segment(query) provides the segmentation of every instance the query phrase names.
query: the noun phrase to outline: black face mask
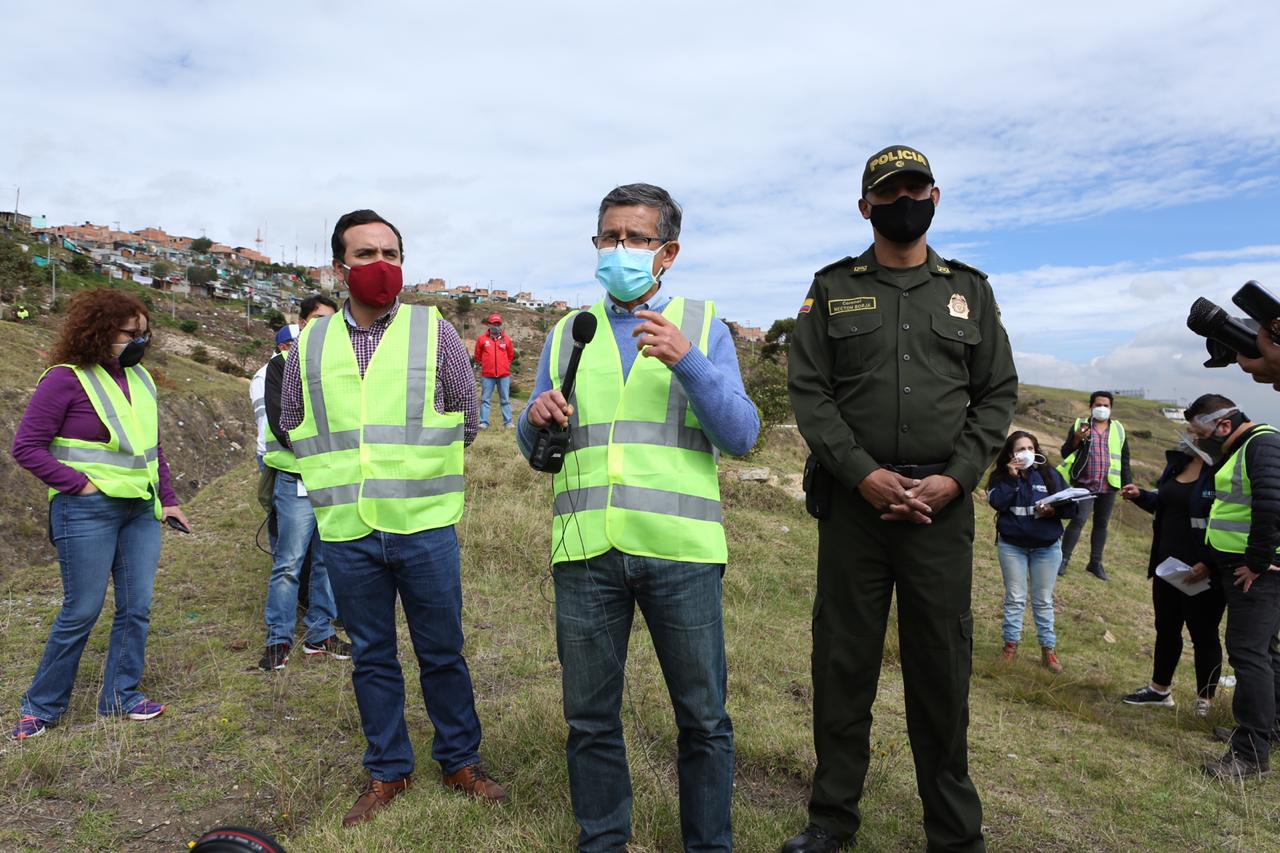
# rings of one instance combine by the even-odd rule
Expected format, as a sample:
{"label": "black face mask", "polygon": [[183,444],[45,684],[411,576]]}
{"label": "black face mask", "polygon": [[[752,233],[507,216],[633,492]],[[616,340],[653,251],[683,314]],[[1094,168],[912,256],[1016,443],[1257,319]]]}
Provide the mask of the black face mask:
{"label": "black face mask", "polygon": [[921,200],[917,200],[905,195],[888,204],[871,204],[870,220],[876,231],[889,240],[896,243],[911,243],[925,234],[929,227],[935,212],[935,206],[931,197]]}
{"label": "black face mask", "polygon": [[122,368],[128,368],[137,365],[142,359],[145,354],[146,349],[150,339],[149,335],[130,340],[123,349],[119,357],[119,363]]}
{"label": "black face mask", "polygon": [[1207,437],[1201,437],[1196,441],[1196,445],[1210,456],[1215,461],[1221,458],[1225,442],[1228,436],[1220,436],[1215,434]]}

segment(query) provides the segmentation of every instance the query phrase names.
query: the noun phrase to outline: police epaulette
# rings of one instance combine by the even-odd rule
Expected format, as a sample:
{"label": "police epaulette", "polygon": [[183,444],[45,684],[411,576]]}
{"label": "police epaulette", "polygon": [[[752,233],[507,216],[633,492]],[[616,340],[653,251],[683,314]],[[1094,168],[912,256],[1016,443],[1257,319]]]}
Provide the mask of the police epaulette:
{"label": "police epaulette", "polygon": [[815,272],[815,277],[854,260],[850,255],[843,258],[827,265]]}
{"label": "police epaulette", "polygon": [[949,266],[953,268],[964,269],[977,275],[983,279],[987,279],[988,275],[980,269],[955,259],[948,259],[947,262]]}

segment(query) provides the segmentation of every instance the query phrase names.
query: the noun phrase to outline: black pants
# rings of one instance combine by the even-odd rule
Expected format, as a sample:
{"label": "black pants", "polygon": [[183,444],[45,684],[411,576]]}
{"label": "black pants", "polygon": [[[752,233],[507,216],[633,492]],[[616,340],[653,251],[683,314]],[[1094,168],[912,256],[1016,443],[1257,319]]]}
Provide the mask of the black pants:
{"label": "black pants", "polygon": [[1264,763],[1269,759],[1270,737],[1277,728],[1277,709],[1280,705],[1280,645],[1276,636],[1280,628],[1280,573],[1265,572],[1255,581],[1247,594],[1233,584],[1232,569],[1220,570],[1219,579],[1226,594],[1227,618],[1225,640],[1228,657],[1237,679],[1232,707],[1237,726],[1231,740],[1231,751],[1248,760]]}
{"label": "black pants", "polygon": [[1090,562],[1101,563],[1107,539],[1109,519],[1114,508],[1118,491],[1108,490],[1097,495],[1093,501],[1081,502],[1080,510],[1077,516],[1069,521],[1062,540],[1062,565],[1067,565],[1082,533],[1084,525],[1091,514],[1093,521],[1090,545]]}
{"label": "black pants", "polygon": [[830,516],[819,523],[819,561],[813,627],[814,732],[817,762],[809,809],[811,821],[836,833],[856,833],[862,819],[858,806],[869,764],[871,709],[877,690],[891,598],[897,590],[899,639],[907,724],[929,851],[983,851],[981,805],[967,767],[968,690],[971,672],[973,619],[970,611],[974,520],[972,500],[968,493],[940,511],[931,526],[886,521],[856,493],[835,488]]}
{"label": "black pants", "polygon": [[1222,661],[1222,647],[1219,637],[1219,627],[1226,604],[1222,590],[1216,583],[1207,590],[1195,596],[1188,595],[1161,578],[1152,578],[1152,595],[1156,633],[1152,683],[1170,685],[1183,649],[1183,630],[1184,623],[1193,643],[1198,697],[1214,697]]}

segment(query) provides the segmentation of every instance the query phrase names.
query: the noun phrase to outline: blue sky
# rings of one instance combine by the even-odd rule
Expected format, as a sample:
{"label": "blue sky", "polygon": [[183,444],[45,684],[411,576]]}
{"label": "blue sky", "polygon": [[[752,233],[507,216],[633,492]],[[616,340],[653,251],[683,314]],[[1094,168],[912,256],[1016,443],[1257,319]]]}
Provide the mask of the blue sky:
{"label": "blue sky", "polygon": [[346,209],[373,207],[402,226],[410,280],[435,276],[587,301],[597,296],[589,237],[598,200],[615,184],[641,180],[664,185],[685,207],[682,254],[666,285],[673,291],[717,299],[722,315],[762,325],[795,312],[816,269],[871,242],[869,227],[855,211],[858,180],[865,157],[888,144],[911,144],[929,155],[943,195],[930,242],[989,272],[1025,379],[1070,387],[1145,387],[1161,397],[1217,390],[1280,416],[1280,397],[1233,371],[1200,370],[1200,343],[1181,326],[1196,294],[1227,304],[1232,291],[1250,276],[1279,289],[1280,133],[1280,5],[1256,1],[1235,4],[1078,2],[1060,10],[1040,4],[915,2],[900,25],[891,5],[844,2],[653,2],[608,13],[596,2],[366,3],[80,3],[53,26],[43,3],[6,4],[5,30],[46,35],[7,43],[9,76],[0,92],[0,187],[22,185],[23,209],[62,222],[117,222],[129,229],[152,225],[247,246],[265,228],[269,255],[322,262],[329,224]]}

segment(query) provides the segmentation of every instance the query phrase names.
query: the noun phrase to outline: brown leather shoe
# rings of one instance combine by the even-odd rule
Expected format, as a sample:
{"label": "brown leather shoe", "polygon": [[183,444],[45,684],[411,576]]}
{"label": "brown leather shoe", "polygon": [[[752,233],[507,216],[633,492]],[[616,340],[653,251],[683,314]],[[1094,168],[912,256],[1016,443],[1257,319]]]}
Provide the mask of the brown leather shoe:
{"label": "brown leather shoe", "polygon": [[443,785],[463,792],[470,796],[491,803],[506,803],[507,795],[504,788],[488,774],[481,763],[478,762],[464,767],[452,774],[443,777]]}
{"label": "brown leather shoe", "polygon": [[1019,643],[1013,642],[1005,642],[1002,652],[1002,661],[1009,662],[1015,660]]}
{"label": "brown leather shoe", "polygon": [[343,820],[343,827],[349,827],[370,820],[374,815],[410,786],[411,777],[407,776],[399,780],[386,782],[370,778],[363,792]]}
{"label": "brown leather shoe", "polygon": [[1055,649],[1049,648],[1042,648],[1042,665],[1054,674],[1063,672],[1063,667],[1057,658]]}

